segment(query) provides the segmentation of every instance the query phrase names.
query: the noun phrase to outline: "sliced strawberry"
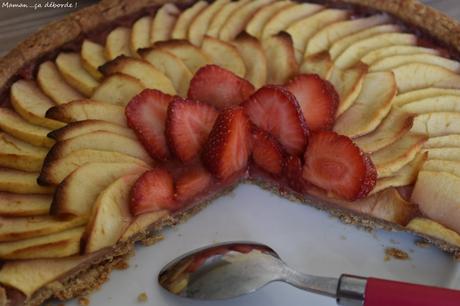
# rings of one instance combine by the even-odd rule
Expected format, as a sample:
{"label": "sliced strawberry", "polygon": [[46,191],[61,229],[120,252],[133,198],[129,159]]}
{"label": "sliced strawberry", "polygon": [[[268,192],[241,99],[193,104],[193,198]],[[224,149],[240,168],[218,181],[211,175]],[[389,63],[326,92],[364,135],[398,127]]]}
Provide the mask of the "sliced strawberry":
{"label": "sliced strawberry", "polygon": [[177,97],[170,103],[168,110],[166,124],[166,135],[170,149],[178,159],[184,162],[190,161],[199,153],[203,145],[204,145],[218,115],[217,111],[213,106],[197,101],[187,100]]}
{"label": "sliced strawberry", "polygon": [[238,105],[247,99],[255,90],[254,86],[246,80],[241,78],[229,71],[216,65],[208,65],[199,69],[193,77],[190,83],[188,94],[189,98],[213,105],[219,109],[223,109],[232,106]]}
{"label": "sliced strawberry", "polygon": [[337,93],[333,86],[328,81],[321,79],[317,74],[304,74],[297,76],[288,82],[285,87],[295,96],[300,106],[306,122],[310,130],[314,131],[319,130],[331,130],[335,121],[335,116],[339,102],[339,98]]}
{"label": "sliced strawberry", "polygon": [[164,209],[170,210],[174,210],[178,208],[174,199],[174,183],[172,175],[167,170],[160,168],[156,168],[146,172],[138,178],[131,190],[130,209],[132,215],[136,216],[144,213],[156,211]]}
{"label": "sliced strawberry", "polygon": [[284,176],[286,177],[288,185],[295,191],[302,193],[306,192],[308,188],[308,183],[302,176],[302,162],[300,158],[296,156],[289,155],[285,161]]}
{"label": "sliced strawberry", "polygon": [[303,169],[303,178],[315,185],[342,198],[353,201],[365,197],[374,187],[376,183],[377,175],[375,167],[371,161],[350,138],[343,136],[331,131],[320,131],[311,133],[309,145],[305,153],[305,163]]}
{"label": "sliced strawberry", "polygon": [[274,175],[279,175],[282,173],[284,164],[284,156],[285,154],[283,149],[279,142],[270,134],[256,127],[252,128],[252,141],[253,145],[252,154],[252,158],[255,164],[262,169]]}
{"label": "sliced strawberry", "polygon": [[280,142],[288,153],[295,155],[299,155],[304,152],[308,138],[308,129],[296,98],[288,91],[280,86],[268,85],[263,87],[250,97],[244,104],[247,113],[251,121],[258,127],[268,132]]}
{"label": "sliced strawberry", "polygon": [[201,167],[195,167],[189,170],[178,178],[176,182],[176,196],[179,201],[185,201],[190,199],[204,191],[212,182],[212,177],[210,173],[200,166]]}
{"label": "sliced strawberry", "polygon": [[220,113],[216,121],[203,150],[202,160],[206,168],[219,179],[224,180],[246,168],[251,148],[251,131],[249,121],[242,107],[234,107],[225,110]]}
{"label": "sliced strawberry", "polygon": [[153,89],[146,89],[137,95],[130,101],[125,110],[126,115],[129,127],[134,130],[138,138],[152,157],[163,160],[169,158],[170,153],[168,149],[164,132],[165,130],[165,125],[166,115],[169,103],[172,101],[173,97]]}

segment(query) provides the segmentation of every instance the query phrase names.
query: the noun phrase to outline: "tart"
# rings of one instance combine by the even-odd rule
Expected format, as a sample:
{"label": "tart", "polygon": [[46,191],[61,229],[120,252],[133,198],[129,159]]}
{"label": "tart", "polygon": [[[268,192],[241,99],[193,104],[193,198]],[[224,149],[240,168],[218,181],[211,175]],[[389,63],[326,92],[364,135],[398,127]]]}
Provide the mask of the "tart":
{"label": "tart", "polygon": [[460,64],[457,60],[460,49],[460,28],[455,21],[415,1],[352,0],[301,2],[275,0],[195,2],[172,1],[164,4],[154,0],[130,1],[101,1],[49,26],[20,44],[0,61],[1,104],[0,113],[0,260],[0,305],[38,305],[52,297],[64,300],[86,293],[103,283],[111,269],[130,255],[136,241],[154,241],[164,227],[180,223],[241,182],[250,181],[280,195],[326,210],[344,221],[360,226],[412,232],[456,256],[460,253],[459,215],[460,159]]}

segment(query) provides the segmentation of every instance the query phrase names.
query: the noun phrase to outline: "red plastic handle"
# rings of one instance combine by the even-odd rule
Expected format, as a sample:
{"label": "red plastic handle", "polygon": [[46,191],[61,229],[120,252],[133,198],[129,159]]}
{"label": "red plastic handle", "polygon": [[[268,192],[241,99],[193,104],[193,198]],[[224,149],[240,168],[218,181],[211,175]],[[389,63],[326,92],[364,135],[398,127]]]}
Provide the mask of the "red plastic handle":
{"label": "red plastic handle", "polygon": [[442,288],[419,285],[373,278],[369,278],[366,285],[364,306],[460,306],[460,291],[453,290]]}

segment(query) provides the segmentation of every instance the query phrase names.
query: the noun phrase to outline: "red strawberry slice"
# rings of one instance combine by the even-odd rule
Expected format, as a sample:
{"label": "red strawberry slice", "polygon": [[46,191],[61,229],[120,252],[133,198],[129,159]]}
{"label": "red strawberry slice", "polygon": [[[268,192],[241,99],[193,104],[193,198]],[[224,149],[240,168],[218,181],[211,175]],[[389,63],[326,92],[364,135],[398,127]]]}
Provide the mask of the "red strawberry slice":
{"label": "red strawberry slice", "polygon": [[223,109],[232,106],[238,105],[247,99],[255,90],[254,86],[246,80],[241,78],[229,71],[216,65],[208,65],[199,69],[191,80],[188,95],[190,99],[196,100],[213,105],[219,109]]}
{"label": "red strawberry slice", "polygon": [[295,96],[300,106],[306,122],[310,130],[314,131],[319,130],[331,130],[335,121],[335,117],[339,101],[339,97],[333,86],[329,82],[322,79],[317,74],[302,74],[304,75],[299,75],[287,83],[285,87]]}
{"label": "red strawberry slice", "polygon": [[176,184],[176,196],[179,201],[185,201],[190,199],[203,192],[210,185],[212,181],[212,177],[210,173],[200,166],[201,167],[196,167],[189,170],[177,179]]}
{"label": "red strawberry slice", "polygon": [[311,134],[308,147],[305,153],[305,163],[303,169],[303,178],[315,185],[344,199],[353,201],[365,197],[374,187],[376,183],[377,175],[375,167],[371,161],[350,138],[343,136],[331,131],[318,131]]}
{"label": "red strawberry slice", "polygon": [[146,172],[138,178],[131,190],[130,209],[132,215],[136,216],[144,213],[156,211],[164,209],[171,210],[175,210],[178,208],[174,199],[174,183],[172,175],[167,170],[160,168],[156,168]]}
{"label": "red strawberry slice", "polygon": [[129,127],[134,130],[138,138],[152,157],[163,160],[169,158],[170,154],[168,149],[164,132],[165,128],[166,115],[169,103],[172,101],[173,97],[153,89],[146,89],[137,95],[130,101],[125,110],[126,115]]}
{"label": "red strawberry slice", "polygon": [[299,155],[303,153],[307,144],[308,138],[308,129],[296,98],[288,91],[280,86],[268,85],[263,87],[250,97],[244,104],[247,113],[251,121],[258,127],[268,132],[280,142],[287,152],[293,155]]}
{"label": "red strawberry slice", "polygon": [[307,192],[308,188],[308,183],[302,176],[302,160],[297,156],[290,155],[286,158],[285,163],[284,174],[286,178],[288,185],[295,191],[302,193]]}
{"label": "red strawberry slice", "polygon": [[219,179],[224,180],[241,171],[246,168],[251,149],[251,131],[249,121],[242,107],[234,107],[225,110],[220,113],[216,121],[203,150],[202,159],[204,166],[214,175]]}
{"label": "red strawberry slice", "polygon": [[282,173],[284,164],[284,156],[285,154],[283,149],[279,142],[270,134],[256,127],[252,128],[252,141],[253,145],[252,154],[252,158],[255,164],[262,169],[274,175],[279,175]]}
{"label": "red strawberry slice", "polygon": [[184,162],[190,161],[198,155],[210,132],[218,115],[217,111],[213,106],[197,101],[187,100],[177,97],[170,103],[168,110],[166,124],[166,135],[170,149],[178,159]]}

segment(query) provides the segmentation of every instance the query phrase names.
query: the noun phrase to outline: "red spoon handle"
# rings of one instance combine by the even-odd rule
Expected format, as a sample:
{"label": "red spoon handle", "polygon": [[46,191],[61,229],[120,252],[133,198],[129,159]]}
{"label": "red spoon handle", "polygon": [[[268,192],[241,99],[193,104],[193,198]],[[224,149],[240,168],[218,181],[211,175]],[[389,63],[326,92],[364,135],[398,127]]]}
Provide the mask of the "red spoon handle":
{"label": "red spoon handle", "polygon": [[419,285],[373,278],[369,278],[366,285],[365,292],[364,306],[449,306],[460,306],[460,291],[453,290],[442,288]]}

